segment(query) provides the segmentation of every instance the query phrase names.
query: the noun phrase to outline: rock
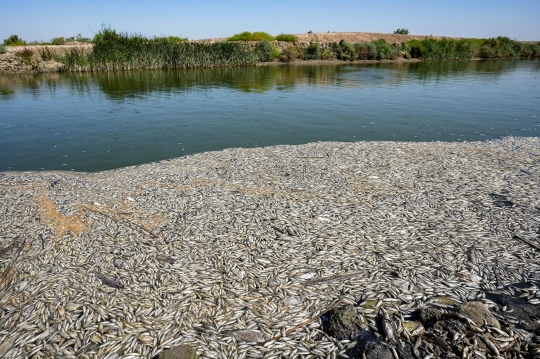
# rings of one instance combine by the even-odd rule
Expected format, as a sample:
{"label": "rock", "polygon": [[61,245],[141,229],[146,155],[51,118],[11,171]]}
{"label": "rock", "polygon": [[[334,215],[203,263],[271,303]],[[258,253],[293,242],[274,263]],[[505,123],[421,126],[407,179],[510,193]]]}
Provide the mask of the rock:
{"label": "rock", "polygon": [[348,350],[345,354],[350,358],[363,358],[362,353],[364,353],[367,359],[394,359],[392,353],[387,344],[384,344],[381,339],[377,337],[371,332],[369,330],[361,329],[358,335],[355,339],[357,342],[356,346]]}
{"label": "rock", "polygon": [[181,345],[165,350],[159,355],[159,359],[197,359],[197,355],[194,349],[187,345]]}
{"label": "rock", "polygon": [[537,336],[540,335],[540,322],[536,321],[537,322],[532,322],[526,325],[524,328],[526,330],[537,335]]}
{"label": "rock", "polygon": [[364,351],[367,359],[394,359],[392,352],[388,347],[379,341],[370,341],[365,344]]}
{"label": "rock", "polygon": [[419,315],[421,323],[426,327],[430,327],[442,318],[444,314],[441,310],[433,308],[424,307],[419,310]]}
{"label": "rock", "polygon": [[356,337],[360,333],[360,329],[367,328],[367,324],[357,318],[357,315],[355,307],[351,305],[346,305],[332,310],[328,315],[328,321],[327,330],[328,334],[339,340],[352,339]]}
{"label": "rock", "polygon": [[498,320],[493,316],[487,307],[482,302],[472,301],[467,303],[461,307],[459,312],[474,321],[476,325],[480,327],[484,325],[484,320],[486,320],[488,325],[495,327],[500,329],[500,324]]}

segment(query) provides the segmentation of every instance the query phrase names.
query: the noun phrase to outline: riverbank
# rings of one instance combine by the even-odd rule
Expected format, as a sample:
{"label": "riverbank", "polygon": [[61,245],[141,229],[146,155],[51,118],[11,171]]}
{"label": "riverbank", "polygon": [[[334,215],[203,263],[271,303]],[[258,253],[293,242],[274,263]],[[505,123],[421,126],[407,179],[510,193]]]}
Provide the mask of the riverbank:
{"label": "riverbank", "polygon": [[506,138],[495,141],[462,143],[419,143],[387,142],[327,143],[247,149],[230,149],[98,173],[38,172],[5,172],[0,174],[0,220],[3,225],[0,240],[0,356],[15,358],[26,356],[103,357],[114,355],[147,359],[174,345],[187,344],[196,350],[200,358],[271,357],[300,354],[324,357],[344,352],[349,341],[339,341],[324,333],[319,319],[284,337],[264,344],[242,342],[240,329],[271,338],[317,315],[338,300],[354,306],[358,316],[373,326],[381,302],[408,329],[420,307],[458,305],[474,298],[494,307],[481,293],[496,292],[515,282],[540,280],[540,261],[534,245],[538,245],[539,172],[536,160],[540,155],[540,138]]}
{"label": "riverbank", "polygon": [[522,42],[503,37],[488,39],[464,39],[428,36],[366,33],[338,33],[290,35],[297,41],[224,41],[227,39],[212,39],[192,41],[176,41],[159,38],[148,38],[116,32],[112,29],[105,28],[96,35],[93,44],[76,43],[62,46],[23,46],[2,48],[6,53],[0,55],[0,73],[80,72],[140,70],[141,69],[172,69],[239,66],[254,66],[263,63],[283,63],[319,61],[338,61],[344,63],[359,63],[379,61],[403,62],[409,60],[436,60],[512,58],[540,57],[540,43]]}

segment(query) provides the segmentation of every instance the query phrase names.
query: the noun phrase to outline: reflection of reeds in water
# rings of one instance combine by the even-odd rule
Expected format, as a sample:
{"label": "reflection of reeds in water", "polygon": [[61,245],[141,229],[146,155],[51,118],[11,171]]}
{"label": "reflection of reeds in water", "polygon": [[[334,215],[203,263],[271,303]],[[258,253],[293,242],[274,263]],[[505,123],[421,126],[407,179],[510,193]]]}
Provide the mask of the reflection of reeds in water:
{"label": "reflection of reeds in water", "polygon": [[[470,76],[498,75],[517,70],[521,60],[510,61],[490,60],[481,61],[441,61],[406,63],[377,63],[362,65],[308,65],[241,67],[219,67],[195,69],[180,69],[172,71],[128,71],[97,73],[93,74],[81,73],[60,74],[56,73],[40,74],[20,74],[0,77],[0,99],[9,98],[19,91],[36,90],[43,86],[53,94],[57,88],[68,86],[72,90],[82,95],[92,92],[96,83],[101,92],[112,98],[118,99],[136,97],[150,93],[187,91],[204,88],[228,88],[246,92],[265,92],[273,89],[285,90],[304,85],[332,85],[362,87],[369,86],[379,86],[385,84],[397,84],[412,79],[431,80],[455,75]],[[540,71],[540,62],[535,61],[535,65],[527,66],[533,71]]]}

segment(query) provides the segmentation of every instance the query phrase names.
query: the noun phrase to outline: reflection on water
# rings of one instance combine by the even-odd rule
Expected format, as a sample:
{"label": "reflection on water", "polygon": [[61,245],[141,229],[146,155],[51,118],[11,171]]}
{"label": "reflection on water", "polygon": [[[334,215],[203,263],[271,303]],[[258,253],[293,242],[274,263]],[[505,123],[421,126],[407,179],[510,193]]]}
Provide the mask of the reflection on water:
{"label": "reflection on water", "polygon": [[401,63],[272,66],[164,71],[6,75],[0,76],[0,149],[5,155],[0,158],[0,170],[51,169],[102,170],[230,147],[248,147],[326,141],[387,140],[420,141],[442,140],[446,141],[481,140],[509,135],[538,136],[540,60],[492,60]]}
{"label": "reflection on water", "polygon": [[[38,74],[20,74],[0,76],[0,96],[11,96],[17,91],[24,91],[30,93],[46,88],[50,93],[55,93],[59,86],[67,86],[80,95],[91,93],[91,85],[97,84],[102,92],[112,99],[132,98],[155,92],[174,92],[205,88],[229,88],[249,92],[264,92],[272,89],[286,90],[299,85],[335,85],[368,86],[384,84],[396,84],[413,79],[436,81],[441,80],[449,76],[472,77],[499,75],[522,68],[523,60],[479,60],[477,61],[445,61],[390,63],[377,63],[362,65],[305,65],[213,68],[167,71],[139,71],[100,73]],[[530,71],[536,72],[540,71],[540,61],[531,61]]]}

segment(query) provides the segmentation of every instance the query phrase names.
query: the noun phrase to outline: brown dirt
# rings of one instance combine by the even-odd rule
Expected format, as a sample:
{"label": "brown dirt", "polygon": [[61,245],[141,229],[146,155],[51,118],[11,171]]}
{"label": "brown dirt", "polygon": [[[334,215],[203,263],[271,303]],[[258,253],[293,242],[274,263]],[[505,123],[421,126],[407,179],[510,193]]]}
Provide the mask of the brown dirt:
{"label": "brown dirt", "polygon": [[[430,36],[436,39],[442,39],[444,36],[407,35],[380,33],[358,32],[333,32],[329,33],[325,33],[297,34],[298,40],[300,42],[318,41],[322,43],[339,42],[340,40],[344,40],[350,43],[356,43],[365,41],[369,42],[380,39],[384,39],[389,43],[399,43],[412,40],[421,40],[430,37]],[[228,40],[225,38],[214,38],[212,39],[205,39],[197,40],[195,41],[215,42]],[[460,39],[454,37],[452,39]]]}
{"label": "brown dirt", "polygon": [[[7,46],[6,49],[8,51],[4,54],[0,54],[0,74],[11,73],[30,73],[53,72],[58,72],[62,70],[63,66],[62,64],[56,61],[52,60],[45,61],[42,59],[41,52],[46,49],[55,55],[60,55],[68,51],[74,47],[81,47],[90,51],[92,44],[86,44],[70,43],[66,45],[29,46]],[[31,55],[26,57],[19,55],[24,52]]]}
{"label": "brown dirt", "polygon": [[[335,42],[339,42],[340,40],[344,40],[350,43],[369,42],[380,39],[384,39],[389,43],[399,43],[412,40],[421,40],[429,37],[430,36],[418,35],[410,35],[392,34],[380,33],[358,32],[332,32],[330,33],[297,34],[298,40],[303,42],[318,41],[322,43]],[[442,36],[431,36],[436,39],[442,39]]]}
{"label": "brown dirt", "polygon": [[69,216],[64,216],[58,212],[55,205],[49,197],[41,196],[38,200],[40,207],[40,211],[42,214],[42,219],[43,223],[53,230],[58,239],[66,234],[70,233],[74,236],[78,236],[82,233],[87,231],[88,227],[83,218],[84,214],[81,209],[78,214],[76,214]]}

